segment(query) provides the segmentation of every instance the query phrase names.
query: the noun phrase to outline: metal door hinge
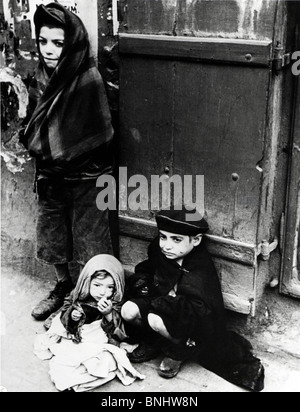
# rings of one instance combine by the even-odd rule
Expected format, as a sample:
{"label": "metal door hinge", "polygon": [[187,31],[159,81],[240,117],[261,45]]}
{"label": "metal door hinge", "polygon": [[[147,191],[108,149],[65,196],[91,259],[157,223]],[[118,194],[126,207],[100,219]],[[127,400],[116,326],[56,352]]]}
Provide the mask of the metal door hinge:
{"label": "metal door hinge", "polygon": [[263,261],[268,261],[270,258],[272,252],[276,250],[279,244],[279,241],[276,237],[272,243],[271,243],[265,240],[259,245],[259,257],[260,255]]}
{"label": "metal door hinge", "polygon": [[284,68],[292,64],[292,60],[293,52],[285,53],[283,47],[280,47],[280,43],[279,42],[275,48],[274,46],[274,50],[272,62],[272,67],[273,71],[277,74]]}

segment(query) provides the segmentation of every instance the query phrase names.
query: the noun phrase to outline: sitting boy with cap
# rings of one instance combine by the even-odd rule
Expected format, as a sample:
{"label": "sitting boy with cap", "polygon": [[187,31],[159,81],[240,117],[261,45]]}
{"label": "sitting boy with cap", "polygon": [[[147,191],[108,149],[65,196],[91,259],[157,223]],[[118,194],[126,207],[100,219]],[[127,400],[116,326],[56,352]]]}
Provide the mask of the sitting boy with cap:
{"label": "sitting boy with cap", "polygon": [[180,210],[173,209],[160,211],[156,217],[159,233],[159,237],[152,242],[149,249],[149,259],[136,267],[135,273],[129,280],[129,294],[130,300],[122,307],[122,317],[132,327],[139,327],[144,329],[138,334],[144,338],[139,346],[130,356],[131,361],[137,363],[146,362],[157,357],[161,351],[166,355],[160,366],[159,375],[165,378],[173,378],[178,374],[184,361],[188,360],[196,347],[211,351],[221,343],[226,334],[226,328],[224,304],[219,280],[211,257],[206,248],[203,236],[209,229],[207,222],[196,210],[189,210],[185,207]]}

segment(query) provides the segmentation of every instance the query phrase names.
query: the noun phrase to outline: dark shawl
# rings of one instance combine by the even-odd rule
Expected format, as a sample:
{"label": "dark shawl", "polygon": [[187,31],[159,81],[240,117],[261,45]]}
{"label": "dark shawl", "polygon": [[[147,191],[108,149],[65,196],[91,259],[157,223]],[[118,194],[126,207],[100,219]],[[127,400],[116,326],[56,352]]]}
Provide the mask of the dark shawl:
{"label": "dark shawl", "polygon": [[[226,316],[220,283],[213,261],[207,250],[204,242],[185,258],[181,268],[176,262],[169,260],[161,253],[158,238],[149,247],[149,259],[136,267],[135,273],[130,280],[129,293],[136,297],[147,297],[152,300],[151,311],[161,316],[170,334],[175,338],[190,338],[196,341],[196,347],[190,351],[191,356],[203,366],[232,383],[254,391],[261,391],[264,386],[264,368],[259,359],[253,356],[251,344],[245,339],[235,333],[227,331]],[[177,348],[172,348],[173,355],[178,351],[179,358],[186,349],[182,347]],[[168,296],[169,292],[178,284],[177,297]]]}
{"label": "dark shawl", "polygon": [[[210,255],[203,243],[185,258],[182,267],[175,262],[166,258],[161,252],[158,239],[151,244],[149,251],[149,260],[138,265],[133,280],[137,279],[138,287],[149,287],[149,297],[153,297],[152,306],[153,312],[161,316],[171,335],[175,338],[189,338],[200,341],[215,340],[222,339],[226,331],[225,311],[219,279]],[[177,297],[172,297],[167,294],[178,284]]]}
{"label": "dark shawl", "polygon": [[52,3],[47,6],[40,5],[35,13],[36,35],[38,40],[41,27],[48,24],[63,28],[65,32],[65,44],[57,67],[53,72],[49,72],[40,54],[40,63],[35,78],[29,90],[31,111],[34,106],[33,113],[25,132],[23,140],[31,155],[37,158],[39,162],[49,167],[56,165],[63,166],[86,153],[90,152],[111,141],[113,134],[111,118],[104,86],[101,76],[90,53],[90,46],[86,29],[80,19],[61,5],[57,3]]}

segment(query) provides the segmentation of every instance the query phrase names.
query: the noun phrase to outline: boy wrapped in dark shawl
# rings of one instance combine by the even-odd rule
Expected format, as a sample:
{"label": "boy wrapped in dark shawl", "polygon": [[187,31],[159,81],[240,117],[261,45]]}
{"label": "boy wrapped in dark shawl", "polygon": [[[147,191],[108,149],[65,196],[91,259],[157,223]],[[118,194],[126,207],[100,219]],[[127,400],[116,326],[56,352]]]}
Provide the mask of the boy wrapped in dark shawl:
{"label": "boy wrapped in dark shawl", "polygon": [[30,99],[30,108],[29,113],[31,117],[24,134],[23,143],[37,160],[38,167],[55,173],[61,173],[65,175],[68,171],[83,170],[84,166],[88,166],[91,152],[104,146],[112,140],[113,132],[110,113],[103,82],[91,54],[88,35],[84,26],[78,17],[57,3],[51,3],[46,7],[42,5],[37,8],[34,19],[36,30],[36,38],[39,38],[41,27],[45,25],[52,27],[61,27],[65,32],[65,41],[61,57],[55,71],[50,70],[45,63],[38,47],[40,58],[40,63],[34,79],[29,89]]}

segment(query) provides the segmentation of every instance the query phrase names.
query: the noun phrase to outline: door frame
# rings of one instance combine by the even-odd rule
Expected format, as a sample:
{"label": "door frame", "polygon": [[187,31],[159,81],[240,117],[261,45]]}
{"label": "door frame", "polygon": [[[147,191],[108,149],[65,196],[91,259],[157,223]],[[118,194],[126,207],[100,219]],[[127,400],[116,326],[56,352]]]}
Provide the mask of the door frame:
{"label": "door frame", "polygon": [[285,216],[284,250],[282,264],[282,271],[280,289],[280,293],[293,297],[300,298],[300,281],[298,272],[295,266],[297,262],[296,256],[299,242],[300,230],[300,79],[298,75],[295,82],[294,114],[290,150],[290,159],[288,189]]}

